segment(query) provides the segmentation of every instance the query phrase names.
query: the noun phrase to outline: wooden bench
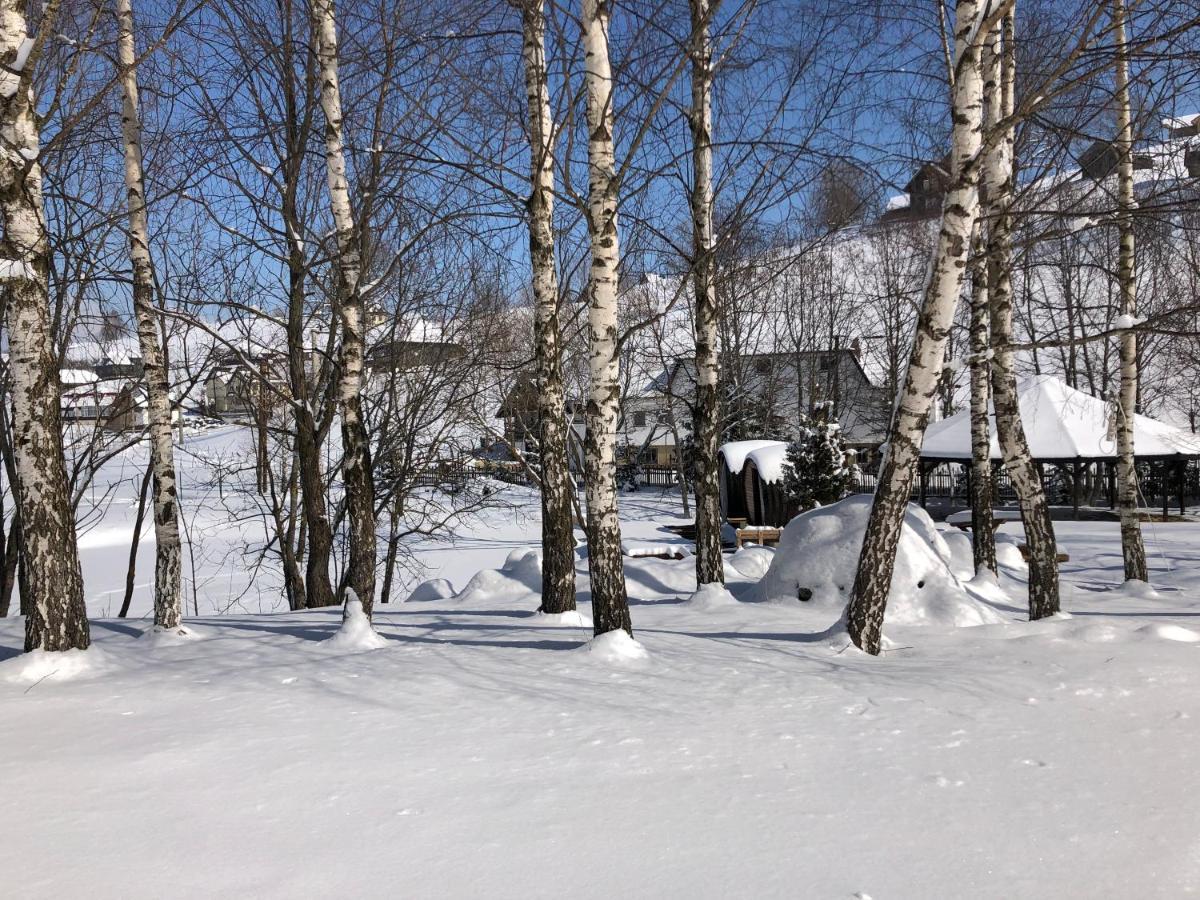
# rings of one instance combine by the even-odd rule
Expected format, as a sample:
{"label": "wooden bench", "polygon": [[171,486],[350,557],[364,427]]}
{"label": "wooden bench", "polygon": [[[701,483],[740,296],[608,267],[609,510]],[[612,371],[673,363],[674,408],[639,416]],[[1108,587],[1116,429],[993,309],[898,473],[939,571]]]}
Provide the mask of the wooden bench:
{"label": "wooden bench", "polygon": [[744,526],[736,530],[736,546],[738,550],[746,544],[753,544],[763,546],[778,545],[783,531],[779,528],[763,526]]}
{"label": "wooden bench", "polygon": [[[1004,523],[1021,522],[1021,514],[1018,510],[992,509],[992,522],[993,532],[997,531]],[[964,531],[969,530],[972,520],[972,510],[966,509],[953,513],[946,517],[945,522]]]}
{"label": "wooden bench", "polygon": [[[1027,543],[1020,543],[1018,548],[1026,564],[1030,563],[1031,554],[1030,549]],[[1070,558],[1069,554],[1061,552],[1056,553],[1057,562],[1062,563],[1069,562]]]}

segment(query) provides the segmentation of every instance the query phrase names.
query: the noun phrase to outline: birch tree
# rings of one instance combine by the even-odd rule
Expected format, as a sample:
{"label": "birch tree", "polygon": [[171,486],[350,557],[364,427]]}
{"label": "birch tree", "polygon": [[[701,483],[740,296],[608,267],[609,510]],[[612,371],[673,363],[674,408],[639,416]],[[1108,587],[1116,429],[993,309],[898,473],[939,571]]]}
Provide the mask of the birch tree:
{"label": "birch tree", "polygon": [[1004,132],[994,134],[985,164],[986,193],[989,201],[988,279],[991,310],[991,339],[993,343],[992,385],[998,437],[1004,463],[1019,501],[1030,556],[1028,588],[1029,619],[1036,620],[1056,613],[1059,608],[1057,549],[1049,507],[1039,470],[1032,457],[1020,417],[1015,370],[1012,270],[1012,211],[1014,192],[1014,137],[1011,122],[1014,108],[1015,72],[1014,15],[1010,8],[1003,20],[1001,41],[990,40],[987,63],[998,92],[994,100]]}
{"label": "birch tree", "polygon": [[696,573],[698,585],[724,582],[724,565],[721,552],[719,483],[717,461],[720,419],[717,303],[714,280],[712,111],[712,51],[709,28],[713,0],[689,0],[691,31],[689,50],[691,69],[691,104],[688,120],[693,142],[692,155],[693,178],[690,197],[692,221],[692,282],[694,297],[694,323],[696,386],[693,433],[696,516]]}
{"label": "birch tree", "polygon": [[610,0],[582,0],[582,19],[588,139],[589,188],[587,222],[590,250],[590,265],[587,289],[589,388],[586,416],[585,459],[588,552],[595,635],[621,629],[632,632],[622,558],[616,477],[616,437],[619,408],[618,273],[617,187],[613,129],[613,82],[608,40],[611,11]]}
{"label": "birch tree", "polygon": [[[1125,580],[1148,581],[1148,568],[1138,512],[1134,438],[1134,414],[1137,408],[1138,390],[1138,337],[1132,327],[1127,327],[1119,337],[1119,361],[1120,377],[1118,397],[1114,413],[1117,443],[1117,494]],[[1126,28],[1126,9],[1124,0],[1113,0],[1112,13],[1116,50],[1115,82],[1117,135],[1115,145],[1118,155],[1117,180],[1117,212],[1119,235],[1118,277],[1121,315],[1132,326],[1137,313],[1134,221],[1133,137],[1129,85],[1129,49]]]}
{"label": "birch tree", "polygon": [[153,511],[156,547],[155,566],[154,627],[161,630],[179,630],[182,618],[182,563],[168,374],[160,333],[160,323],[154,310],[155,274],[149,247],[149,226],[146,199],[138,93],[133,9],[131,0],[115,0],[118,31],[117,54],[122,94],[122,129],[125,181],[128,205],[130,258],[133,272],[133,304],[147,390],[147,414],[153,484]]}
{"label": "birch tree", "polygon": [[953,126],[950,166],[951,183],[943,208],[942,219],[903,384],[896,403],[847,612],[848,631],[855,645],[872,655],[880,653],[883,624],[899,538],[931,405],[938,389],[956,301],[962,289],[969,248],[979,209],[977,155],[981,146],[982,114],[982,86],[980,21],[983,12],[977,0],[958,0],[955,15],[955,68],[951,110]]}
{"label": "birch tree", "polygon": [[362,412],[362,387],[364,378],[365,316],[360,284],[362,268],[361,251],[349,194],[343,133],[342,105],[339,81],[336,21],[332,0],[309,0],[319,64],[321,106],[325,117],[325,156],[331,213],[335,224],[337,277],[336,296],[342,333],[339,358],[338,402],[341,419],[343,450],[342,474],[348,511],[350,546],[347,585],[362,603],[364,612],[370,617],[373,608],[376,556],[374,487],[368,439]]}
{"label": "birch tree", "polygon": [[33,87],[33,72],[44,45],[53,32],[60,1],[50,0],[44,7],[38,32],[32,39],[27,32],[26,0],[0,0],[0,202],[3,230],[0,240],[0,283],[5,293],[12,403],[12,441],[19,487],[17,493],[30,598],[27,612],[25,651],[87,649],[90,641],[73,514],[69,497],[62,441],[59,376],[51,344],[48,282],[50,263],[43,202],[38,130]]}
{"label": "birch tree", "polygon": [[550,107],[545,48],[546,24],[544,0],[509,0],[520,9],[522,20],[522,53],[527,102],[530,151],[530,188],[527,210],[534,305],[534,334],[538,392],[539,444],[542,523],[542,596],[540,612],[555,614],[576,609],[572,501],[573,484],[568,464],[566,407],[559,316],[559,296],[553,227],[555,176],[555,129]]}
{"label": "birch tree", "polygon": [[986,572],[998,574],[992,508],[994,497],[990,448],[989,405],[990,401],[989,318],[986,245],[984,224],[980,221],[972,251],[969,350],[971,451],[970,492],[973,561],[976,576]]}

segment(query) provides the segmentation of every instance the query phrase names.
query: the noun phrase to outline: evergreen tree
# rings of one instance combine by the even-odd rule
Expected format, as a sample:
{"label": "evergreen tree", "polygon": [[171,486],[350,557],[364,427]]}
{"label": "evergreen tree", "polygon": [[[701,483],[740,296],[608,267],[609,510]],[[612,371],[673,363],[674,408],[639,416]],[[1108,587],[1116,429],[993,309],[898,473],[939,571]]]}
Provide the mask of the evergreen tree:
{"label": "evergreen tree", "polygon": [[849,488],[856,469],[853,452],[847,448],[838,423],[829,421],[830,403],[818,405],[813,416],[802,421],[798,430],[798,437],[789,444],[784,472],[784,485],[789,498],[803,510],[835,502],[843,497]]}

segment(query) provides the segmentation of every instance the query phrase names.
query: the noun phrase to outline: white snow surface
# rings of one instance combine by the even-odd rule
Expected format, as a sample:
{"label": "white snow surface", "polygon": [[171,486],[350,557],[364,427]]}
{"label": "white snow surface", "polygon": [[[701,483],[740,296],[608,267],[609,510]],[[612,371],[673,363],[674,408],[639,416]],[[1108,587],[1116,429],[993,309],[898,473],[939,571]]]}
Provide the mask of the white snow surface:
{"label": "white snow surface", "polygon": [[[504,574],[510,591],[375,606],[374,628],[387,642],[378,651],[333,650],[324,642],[343,627],[340,608],[289,613],[272,567],[247,565],[239,542],[262,540],[253,515],[230,520],[204,459],[230,461],[228,429],[188,436],[180,456],[181,505],[196,556],[185,570],[186,626],[204,639],[142,639],[152,612],[153,528],[140,543],[132,619],[116,619],[145,447],[124,453],[94,498],[116,494],[102,516],[85,496],[82,557],[94,646],[83,654],[22,654],[23,621],[0,619],[0,817],[4,896],[113,898],[528,897],[984,898],[1179,897],[1200,892],[1196,749],[1200,738],[1200,523],[1153,523],[1145,532],[1153,593],[1121,590],[1120,538],[1116,522],[1058,522],[1066,616],[1025,622],[1019,523],[1001,526],[999,593],[986,595],[1002,622],[973,628],[888,621],[889,650],[877,659],[858,653],[835,627],[837,604],[755,602],[760,571],[785,552],[752,547],[726,557],[727,590],[741,602],[708,608],[695,602],[694,560],[625,559],[635,638],[648,656],[631,661],[621,634],[592,646],[587,626],[547,628],[528,583],[539,528],[537,495],[523,487],[500,486],[502,504],[459,525],[450,539],[413,541],[413,570],[397,574],[396,598],[432,578],[463,587],[483,570]],[[665,526],[683,523],[678,496],[652,489],[620,497],[623,534],[632,541],[670,542]],[[971,577],[969,547],[951,530],[943,541],[960,582]],[[592,614],[585,560],[579,558],[579,616]]]}
{"label": "white snow surface", "polygon": [[[760,598],[769,601],[800,601],[830,610],[834,617],[840,616],[850,595],[872,499],[869,495],[857,495],[798,516],[785,527],[777,553],[759,587]],[[886,622],[893,625],[924,625],[963,626],[1001,623],[1005,616],[973,594],[954,572],[954,556],[927,513],[911,503],[906,512],[897,551]]]}
{"label": "white snow surface", "polygon": [[[1113,423],[1114,405],[1073,388],[1051,375],[1041,375],[1025,379],[1018,384],[1019,407],[1033,457],[1038,459],[1115,458],[1116,444]],[[1200,437],[1139,414],[1134,415],[1134,439],[1137,455],[1168,456],[1176,454],[1200,454]],[[920,454],[927,458],[970,459],[970,411],[964,411],[928,426]],[[992,414],[990,426],[992,459],[1002,459]]]}
{"label": "white snow surface", "polygon": [[727,443],[721,446],[719,452],[724,458],[726,466],[732,474],[736,474],[741,472],[749,455],[754,451],[778,446],[786,449],[786,443],[778,441],[766,440],[748,440]]}
{"label": "white snow surface", "polygon": [[339,650],[354,651],[377,650],[387,646],[387,640],[375,631],[370,620],[367,616],[361,601],[351,588],[347,588],[347,596],[345,602],[341,626],[334,634],[322,643],[326,648]]}

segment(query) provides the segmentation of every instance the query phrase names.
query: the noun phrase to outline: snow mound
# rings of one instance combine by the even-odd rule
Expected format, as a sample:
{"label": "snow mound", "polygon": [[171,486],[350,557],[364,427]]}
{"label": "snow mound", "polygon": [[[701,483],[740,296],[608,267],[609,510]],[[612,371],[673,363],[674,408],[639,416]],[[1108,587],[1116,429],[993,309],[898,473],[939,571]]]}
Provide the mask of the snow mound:
{"label": "snow mound", "polygon": [[1015,536],[998,533],[996,537],[996,557],[998,565],[1014,569],[1022,570],[1027,568],[1027,564],[1019,548],[1020,542]]}
{"label": "snow mound", "polygon": [[142,633],[140,640],[145,646],[167,646],[176,645],[202,639],[205,635],[202,631],[189,624],[175,629],[164,629],[154,626]]}
{"label": "snow mound", "polygon": [[345,605],[342,624],[337,632],[323,642],[326,647],[342,650],[371,650],[385,648],[389,642],[375,631],[363,608],[361,601],[352,588],[347,588]]}
{"label": "snow mound", "polygon": [[534,616],[533,624],[548,627],[579,627],[590,628],[594,626],[591,618],[578,610],[572,610],[566,612],[553,614],[539,612]]}
{"label": "snow mound", "polygon": [[1193,643],[1200,642],[1200,633],[1179,625],[1169,624],[1151,624],[1140,627],[1139,631],[1149,636],[1165,640],[1186,643]]}
{"label": "snow mound", "polygon": [[434,601],[453,597],[456,593],[451,582],[443,578],[427,580],[417,586],[408,597],[407,602],[423,602]]}
{"label": "snow mound", "polygon": [[48,683],[90,677],[102,674],[111,668],[111,661],[105,652],[95,647],[84,650],[72,650],[53,652],[38,649],[0,662],[0,680],[16,684],[36,684],[43,681]]}
{"label": "snow mound", "polygon": [[722,584],[713,583],[703,585],[690,596],[686,602],[692,607],[702,609],[715,609],[733,607],[739,605],[737,600]]}
{"label": "snow mound", "polygon": [[943,539],[950,553],[951,566],[956,575],[961,578],[971,578],[974,573],[974,559],[972,538],[966,533],[956,528],[940,532]]}
{"label": "snow mound", "polygon": [[1133,599],[1156,599],[1160,597],[1159,593],[1147,582],[1136,579],[1129,579],[1112,589],[1109,593],[1113,595]]}
{"label": "snow mound", "polygon": [[[848,599],[873,498],[861,494],[795,517],[785,528],[775,558],[759,586],[759,598],[769,601],[807,600],[815,606],[842,611]],[[933,624],[963,626],[1000,623],[1005,620],[997,611],[970,593],[951,568],[952,553],[927,513],[911,503],[906,511],[898,547],[887,612],[887,622],[898,625]]]}
{"label": "snow mound", "polygon": [[538,549],[522,548],[511,552],[501,568],[481,570],[473,576],[461,592],[453,598],[459,603],[478,603],[492,606],[509,603],[538,605],[536,601],[542,590],[541,555]]}
{"label": "snow mound", "polygon": [[638,665],[648,661],[649,655],[645,647],[621,628],[597,636],[580,648],[580,652],[586,653],[592,658],[605,663],[620,665]]}
{"label": "snow mound", "polygon": [[741,548],[727,559],[727,566],[732,568],[737,574],[749,579],[760,580],[767,572],[775,556],[775,549],[754,545]]}

